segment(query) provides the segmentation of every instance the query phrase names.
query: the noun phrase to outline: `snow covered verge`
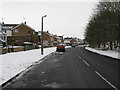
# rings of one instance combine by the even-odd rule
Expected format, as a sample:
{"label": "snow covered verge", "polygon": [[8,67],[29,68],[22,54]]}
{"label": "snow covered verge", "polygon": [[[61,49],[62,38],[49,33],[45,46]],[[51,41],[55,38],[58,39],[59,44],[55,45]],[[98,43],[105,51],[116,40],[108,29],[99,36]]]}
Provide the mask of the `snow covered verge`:
{"label": "snow covered verge", "polygon": [[93,52],[103,55],[108,56],[113,58],[120,59],[120,52],[107,50],[108,51],[99,50],[88,47],[85,47],[85,49],[86,49]]}
{"label": "snow covered verge", "polygon": [[[0,55],[0,85],[1,85],[9,80],[18,74],[26,69],[30,66],[34,64],[38,61],[51,53],[56,51],[56,47],[53,47],[49,48],[45,48],[44,51],[44,55],[41,55],[41,49],[36,49],[27,51],[15,52],[4,54]],[[66,46],[65,48],[70,48],[70,46]]]}

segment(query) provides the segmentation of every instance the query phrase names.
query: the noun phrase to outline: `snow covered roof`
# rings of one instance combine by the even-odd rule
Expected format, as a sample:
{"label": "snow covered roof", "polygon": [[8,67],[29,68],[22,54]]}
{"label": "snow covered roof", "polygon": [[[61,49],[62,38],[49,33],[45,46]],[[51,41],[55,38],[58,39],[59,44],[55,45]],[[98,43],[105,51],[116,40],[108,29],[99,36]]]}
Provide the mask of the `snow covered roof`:
{"label": "snow covered roof", "polygon": [[18,27],[22,25],[23,25],[33,30],[34,32],[35,30],[34,29],[27,25],[23,23],[19,24],[2,24],[2,29],[5,30],[13,30]]}
{"label": "snow covered roof", "polygon": [[53,35],[48,32],[43,32],[50,36],[55,36]]}
{"label": "snow covered roof", "polygon": [[2,29],[5,30],[10,30],[16,26],[20,24],[2,24]]}

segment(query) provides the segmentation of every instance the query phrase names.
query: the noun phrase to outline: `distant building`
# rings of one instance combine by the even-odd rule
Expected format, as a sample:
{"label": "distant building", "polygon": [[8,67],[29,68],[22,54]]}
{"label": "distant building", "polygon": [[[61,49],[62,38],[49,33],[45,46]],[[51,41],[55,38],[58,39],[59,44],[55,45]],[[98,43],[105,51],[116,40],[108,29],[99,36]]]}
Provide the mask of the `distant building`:
{"label": "distant building", "polygon": [[64,43],[67,45],[71,45],[72,43],[72,37],[67,37],[65,38],[64,39]]}
{"label": "distant building", "polygon": [[[44,31],[43,34],[43,45],[46,46],[55,46],[59,44],[59,43],[63,43],[63,36],[59,36],[55,35],[52,34],[47,31]],[[40,36],[42,35],[40,34],[39,34]]]}
{"label": "distant building", "polygon": [[50,34],[47,30],[47,32],[43,32],[43,45],[46,46],[53,46],[53,42],[55,41],[54,35]]}
{"label": "distant building", "polygon": [[63,40],[63,36],[60,36],[54,35],[55,39],[56,37],[56,42],[57,44],[64,43]]}

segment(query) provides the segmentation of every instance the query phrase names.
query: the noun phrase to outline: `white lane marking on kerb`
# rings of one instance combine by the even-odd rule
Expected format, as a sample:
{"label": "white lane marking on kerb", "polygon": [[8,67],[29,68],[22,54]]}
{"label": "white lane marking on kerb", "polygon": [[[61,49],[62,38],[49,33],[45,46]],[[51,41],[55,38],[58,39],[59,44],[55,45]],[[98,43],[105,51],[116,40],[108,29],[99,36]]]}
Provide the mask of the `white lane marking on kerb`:
{"label": "white lane marking on kerb", "polygon": [[117,88],[106,79],[99,73],[96,71],[94,72],[99,76],[105,81],[112,87],[117,90],[119,90]]}
{"label": "white lane marking on kerb", "polygon": [[84,60],[83,61],[87,66],[91,66]]}

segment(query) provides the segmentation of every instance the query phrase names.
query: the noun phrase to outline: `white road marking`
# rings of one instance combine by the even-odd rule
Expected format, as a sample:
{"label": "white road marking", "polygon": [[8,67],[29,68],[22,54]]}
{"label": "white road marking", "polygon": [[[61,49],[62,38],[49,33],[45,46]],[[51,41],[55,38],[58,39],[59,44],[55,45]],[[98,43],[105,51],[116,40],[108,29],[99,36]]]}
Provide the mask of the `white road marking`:
{"label": "white road marking", "polygon": [[105,81],[112,87],[117,90],[119,90],[117,88],[106,79],[99,73],[96,71],[94,72],[99,76]]}
{"label": "white road marking", "polygon": [[83,61],[87,66],[91,66],[84,60]]}
{"label": "white road marking", "polygon": [[81,58],[80,55],[79,58]]}

